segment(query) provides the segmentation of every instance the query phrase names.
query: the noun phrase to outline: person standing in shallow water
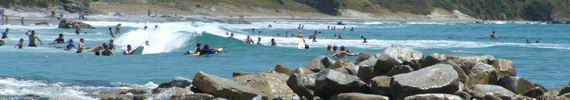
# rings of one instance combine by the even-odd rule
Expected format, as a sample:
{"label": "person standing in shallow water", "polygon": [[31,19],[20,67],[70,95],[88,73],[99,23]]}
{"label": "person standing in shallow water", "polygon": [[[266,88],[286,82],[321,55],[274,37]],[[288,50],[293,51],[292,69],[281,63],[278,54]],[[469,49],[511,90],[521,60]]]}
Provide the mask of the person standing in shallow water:
{"label": "person standing in shallow water", "polygon": [[21,49],[23,48],[23,45],[24,39],[21,38],[18,43],[17,45],[16,43],[16,48]]}
{"label": "person standing in shallow water", "polygon": [[83,49],[87,48],[86,47],[85,42],[83,38],[80,38],[79,46],[78,47],[76,53],[82,53]]}
{"label": "person standing in shallow water", "polygon": [[81,27],[80,27],[79,23],[75,23],[74,26],[75,32],[78,36],[79,35],[81,31]]}
{"label": "person standing in shallow water", "polygon": [[496,32],[494,31],[493,30],[490,36],[491,39],[496,39]]}
{"label": "person standing in shallow water", "polygon": [[121,32],[121,23],[120,23],[116,26],[115,27],[115,32],[113,33],[117,34],[120,34]]}
{"label": "person standing in shallow water", "polygon": [[261,45],[260,40],[261,42],[261,37],[258,37],[257,45]]}
{"label": "person standing in shallow water", "polygon": [[271,42],[271,46],[276,46],[275,38],[274,40],[272,37]]}
{"label": "person standing in shallow water", "polygon": [[[31,47],[37,47],[36,43],[35,41],[37,40],[41,43],[39,44],[43,44],[42,42],[38,37],[35,31],[29,31],[24,34],[27,35],[29,39],[29,43],[28,46]],[[30,33],[32,34],[29,34]]]}

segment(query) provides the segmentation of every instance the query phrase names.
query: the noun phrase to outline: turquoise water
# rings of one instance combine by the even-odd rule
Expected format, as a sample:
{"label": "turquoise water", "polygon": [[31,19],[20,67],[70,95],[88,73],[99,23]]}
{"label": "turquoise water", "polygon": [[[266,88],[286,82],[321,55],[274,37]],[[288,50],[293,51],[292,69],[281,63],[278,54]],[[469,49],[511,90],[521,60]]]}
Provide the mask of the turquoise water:
{"label": "turquoise water", "polygon": [[[402,44],[418,49],[426,55],[433,53],[460,55],[493,55],[498,58],[511,59],[516,65],[518,75],[544,85],[548,88],[557,88],[567,85],[570,80],[570,69],[566,66],[570,61],[570,34],[570,25],[514,24],[461,24],[402,22],[347,22],[348,26],[345,31],[339,30],[335,31],[327,30],[327,25],[332,25],[336,22],[256,22],[252,24],[190,23],[141,23],[123,22],[124,31],[117,37],[113,39],[120,50],[114,51],[115,55],[110,57],[96,56],[90,53],[78,54],[44,45],[37,48],[30,48],[18,49],[14,48],[15,42],[20,38],[26,39],[23,33],[28,30],[35,30],[39,33],[39,37],[45,42],[55,39],[58,33],[64,32],[66,39],[73,39],[77,41],[81,38],[85,38],[88,47],[94,47],[111,39],[106,28],[116,25],[120,22],[87,21],[87,23],[94,25],[97,29],[84,29],[87,34],[75,35],[72,29],[57,29],[55,25],[39,26],[0,25],[0,30],[11,28],[7,45],[0,47],[0,75],[3,76],[0,81],[0,95],[17,95],[29,93],[21,89],[27,89],[33,91],[55,91],[44,86],[62,87],[78,93],[79,97],[91,94],[85,90],[118,87],[146,87],[150,88],[161,82],[172,80],[176,76],[191,78],[198,70],[225,77],[231,77],[231,72],[259,72],[271,70],[276,64],[283,64],[293,69],[304,66],[313,58],[323,55],[333,55],[324,49],[328,45],[343,45],[354,51],[364,53],[380,53],[384,48],[394,44]],[[187,50],[191,49],[196,42],[207,44],[215,48],[224,48],[224,54],[201,57],[181,55]],[[295,48],[299,39],[282,36],[287,32],[291,35],[303,31],[307,36],[316,30],[323,32],[318,37],[318,42],[307,42],[311,49],[305,50]],[[135,46],[142,46],[146,40],[150,41],[150,46],[146,48],[143,55],[126,56],[121,54],[121,50],[128,44]],[[260,36],[262,45],[249,45],[242,42],[246,35],[252,35],[255,41]],[[496,31],[498,39],[492,40],[488,39],[490,31]],[[275,38],[277,42],[277,47],[269,46],[269,38]],[[334,39],[333,34],[340,34],[345,38],[341,40]],[[236,36],[229,39],[225,32],[235,32]],[[537,40],[541,43],[525,44],[527,38],[533,41]],[[298,24],[305,24],[305,30],[297,30]],[[367,37],[369,43],[363,44],[361,36]],[[261,33],[250,33],[252,28],[263,31]],[[145,25],[151,27],[147,30],[140,29]],[[153,29],[153,25],[159,25],[159,29]],[[356,31],[348,31],[351,27],[355,27]],[[272,24],[273,28],[266,28],[268,24]],[[355,59],[355,57],[349,57],[344,59]],[[342,29],[341,25],[336,29]],[[277,37],[278,32],[281,36]]]}

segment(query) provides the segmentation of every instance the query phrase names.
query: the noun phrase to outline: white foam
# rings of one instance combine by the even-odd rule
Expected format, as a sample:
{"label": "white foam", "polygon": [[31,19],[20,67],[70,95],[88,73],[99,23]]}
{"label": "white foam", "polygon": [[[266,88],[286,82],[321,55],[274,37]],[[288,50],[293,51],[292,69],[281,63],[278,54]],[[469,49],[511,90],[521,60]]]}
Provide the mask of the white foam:
{"label": "white foam", "polygon": [[86,95],[89,94],[80,90],[83,88],[73,87],[66,87],[61,85],[64,83],[50,83],[50,84],[43,82],[39,81],[23,80],[19,80],[12,78],[4,78],[0,79],[0,95],[27,95],[31,94],[38,95],[42,97],[47,97],[51,99],[64,100],[94,100],[97,98],[90,97]]}

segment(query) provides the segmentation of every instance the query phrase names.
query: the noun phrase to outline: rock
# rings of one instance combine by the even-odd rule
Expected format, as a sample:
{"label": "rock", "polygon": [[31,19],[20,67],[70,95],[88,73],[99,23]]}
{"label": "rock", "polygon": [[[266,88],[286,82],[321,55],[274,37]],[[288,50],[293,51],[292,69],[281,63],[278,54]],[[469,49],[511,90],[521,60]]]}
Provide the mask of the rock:
{"label": "rock", "polygon": [[275,66],[274,71],[277,72],[282,73],[288,75],[293,75],[294,72],[289,69],[286,67],[280,64],[279,64]]}
{"label": "rock", "polygon": [[77,13],[81,12],[92,13],[95,11],[88,6],[91,4],[89,4],[91,0],[59,0],[61,3],[61,5],[65,11],[67,11],[71,13]]}
{"label": "rock", "polygon": [[423,67],[431,66],[445,61],[448,59],[446,58],[447,56],[441,54],[435,53],[433,54],[432,54],[428,56],[425,57],[421,60],[422,62]]}
{"label": "rock", "polygon": [[385,96],[379,95],[366,94],[360,93],[341,93],[335,96],[331,99],[329,100],[389,100],[389,98]]}
{"label": "rock", "polygon": [[527,96],[533,98],[538,98],[544,95],[547,91],[539,87],[534,87],[536,88],[531,89],[522,95]]}
{"label": "rock", "polygon": [[471,100],[473,97],[468,93],[464,91],[457,91],[459,92],[455,92],[454,94],[460,97],[465,100]]}
{"label": "rock", "polygon": [[64,19],[63,20],[62,19],[58,25],[58,28],[74,28],[72,27],[76,24],[79,24],[80,28],[83,28],[94,29],[96,28],[91,25],[81,22],[72,21],[68,21]]}
{"label": "rock", "polygon": [[391,69],[387,74],[389,76],[390,76],[406,73],[411,72],[415,69],[412,68],[408,65],[400,65],[402,66],[398,66]]}
{"label": "rock", "polygon": [[232,80],[227,79],[212,75],[209,75],[201,71],[197,72],[199,73],[196,73],[193,79],[192,84],[198,89],[203,92],[214,95],[216,97],[230,98],[237,99],[251,99],[256,96],[259,95],[265,95],[250,87],[244,86]]}
{"label": "rock", "polygon": [[103,94],[99,96],[101,99],[102,100],[143,100],[147,98],[149,96],[144,89],[127,89],[125,90],[121,90],[114,92],[109,93],[107,94]]}
{"label": "rock", "polygon": [[466,82],[470,79],[469,78],[467,74],[463,69],[456,64],[447,62],[444,63],[447,64],[448,64],[453,66],[454,70],[458,73],[459,79],[459,81],[463,83],[468,83]]}
{"label": "rock", "polygon": [[337,71],[338,71],[345,74],[353,75],[357,75],[359,69],[360,68],[352,63],[352,62],[344,60],[341,60],[337,61],[329,68],[334,70]]}
{"label": "rock", "polygon": [[311,74],[316,73],[306,68],[302,67],[299,68],[295,69],[293,72],[297,74]]}
{"label": "rock", "polygon": [[453,56],[446,56],[446,62],[448,62],[456,64],[460,67],[467,73],[471,72],[472,67],[478,63],[491,64],[495,61],[495,58],[493,56],[489,55],[486,55],[482,56],[467,56],[463,57]]}
{"label": "rock", "polygon": [[292,89],[293,93],[294,92],[302,98],[314,98],[314,94],[316,78],[316,73],[312,74],[295,74],[290,76],[286,83],[287,83],[287,86]]}
{"label": "rock", "polygon": [[570,93],[570,86],[569,86],[562,88],[559,93],[558,95],[562,95],[568,93]]}
{"label": "rock", "polygon": [[358,77],[362,80],[367,83],[370,83],[370,80],[375,76],[374,73],[374,69],[370,66],[359,66],[358,72],[356,76]]}
{"label": "rock", "polygon": [[315,84],[315,95],[320,97],[324,99],[328,99],[340,93],[354,92],[367,93],[369,92],[369,88],[365,82],[361,81],[358,77],[351,75],[344,74],[340,72],[333,70],[328,69],[322,71],[317,74],[317,76]]}
{"label": "rock", "polygon": [[233,72],[232,75],[232,77],[238,77],[238,76],[250,74],[251,73],[243,72]]}
{"label": "rock", "polygon": [[263,73],[253,74],[243,75],[236,77],[233,79],[242,85],[251,87],[259,91],[264,94],[265,94],[264,98],[273,99],[273,98],[284,97],[294,95],[294,92],[287,86],[286,82],[289,77],[288,75],[280,73]]}
{"label": "rock", "polygon": [[228,100],[224,98],[212,98],[214,99],[209,99],[212,100]]}
{"label": "rock", "polygon": [[356,61],[355,64],[359,64],[361,62],[368,60],[369,58],[374,57],[372,55],[368,54],[363,54],[359,56]]}
{"label": "rock", "polygon": [[377,64],[378,58],[376,56],[372,56],[372,57],[367,59],[367,60],[362,61],[358,63],[357,64],[357,65],[362,66],[375,66],[376,62]]}
{"label": "rock", "polygon": [[399,100],[411,95],[419,94],[432,93],[444,93],[451,94],[456,92],[460,90],[458,75],[455,71],[451,65],[443,64],[438,64],[431,66],[412,72],[393,76],[393,79],[391,83],[391,88],[390,86],[392,96],[394,99]]}
{"label": "rock", "polygon": [[479,85],[474,85],[472,91],[471,89],[471,93],[475,98],[479,98],[482,99],[486,97],[484,96],[488,94],[492,94],[492,95],[500,98],[507,97],[514,97],[516,94],[500,86],[495,85],[491,85],[477,84]]}
{"label": "rock", "polygon": [[512,61],[503,59],[499,59],[495,60],[492,64],[493,68],[494,66],[498,72],[498,76],[500,77],[507,76],[516,76],[516,70],[515,66],[514,66]]}
{"label": "rock", "polygon": [[409,65],[416,70],[419,69],[420,69],[421,65],[419,62],[421,61],[422,57],[422,53],[412,48],[407,47],[402,45],[391,45],[391,46],[385,49],[382,54],[384,57],[384,55],[391,58],[395,58],[399,64],[406,63],[410,63],[406,65]]}
{"label": "rock", "polygon": [[192,84],[191,80],[183,77],[175,77],[175,79],[169,82],[158,84],[160,85],[156,88],[167,88],[176,87],[185,88],[191,85]]}
{"label": "rock", "polygon": [[469,79],[466,84],[469,88],[470,87],[477,84],[495,84],[498,79],[497,74],[495,68],[487,64],[483,63],[477,63],[470,71],[468,75],[469,77]]}
{"label": "rock", "polygon": [[528,91],[536,87],[538,87],[545,91],[547,90],[542,86],[533,82],[527,80],[523,78],[515,76],[505,76],[503,77],[502,77],[498,80],[497,85],[501,86],[517,94],[524,94]]}
{"label": "rock", "polygon": [[370,90],[374,93],[379,95],[383,95],[390,96],[390,85],[392,78],[388,76],[379,76],[372,78],[372,79],[370,83]]}
{"label": "rock", "polygon": [[[161,93],[158,93],[158,95],[165,94],[174,94],[169,98],[173,99],[175,98],[177,100],[183,100],[183,99],[188,97],[189,95],[196,94],[188,89],[184,88],[174,87],[175,88],[161,89]],[[202,93],[197,93],[200,94],[204,94]]]}
{"label": "rock", "polygon": [[49,25],[49,23],[44,21],[43,22],[39,22],[33,24],[35,25]]}
{"label": "rock", "polygon": [[399,66],[404,62],[400,62],[396,59],[389,56],[383,55],[381,55],[377,60],[373,68],[374,70],[374,75],[378,76],[379,75],[385,75],[393,68],[397,66]]}
{"label": "rock", "polygon": [[462,98],[456,95],[448,94],[439,94],[436,93],[432,94],[420,94],[409,96],[404,98],[404,100],[463,100]]}
{"label": "rock", "polygon": [[324,56],[320,56],[314,59],[307,65],[304,67],[314,72],[318,72],[325,68],[328,68],[332,66],[335,62],[332,58]]}
{"label": "rock", "polygon": [[188,94],[181,96],[173,96],[169,99],[174,100],[209,100],[214,98],[214,96],[209,94],[201,93],[195,93],[193,94]]}

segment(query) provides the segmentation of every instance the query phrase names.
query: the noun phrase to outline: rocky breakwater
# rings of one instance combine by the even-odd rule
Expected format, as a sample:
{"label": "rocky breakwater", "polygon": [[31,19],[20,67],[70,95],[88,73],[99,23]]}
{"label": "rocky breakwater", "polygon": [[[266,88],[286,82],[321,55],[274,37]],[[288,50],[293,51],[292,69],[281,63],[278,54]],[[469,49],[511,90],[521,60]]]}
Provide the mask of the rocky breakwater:
{"label": "rocky breakwater", "polygon": [[74,28],[74,25],[78,24],[80,27],[81,28],[95,29],[95,27],[93,27],[93,26],[86,23],[75,21],[74,21],[63,19],[63,21],[62,19],[58,25],[58,28],[63,28],[65,29]]}
{"label": "rocky breakwater", "polygon": [[380,54],[372,54],[362,55],[355,63],[324,56],[317,57],[304,67],[300,67],[294,70],[289,69],[282,65],[277,65],[274,70],[268,72],[236,74],[233,79],[229,79],[208,74],[201,72],[197,72],[192,80],[181,78],[162,84],[151,93],[134,90],[118,92],[119,97],[123,94],[134,94],[135,97],[120,97],[128,99],[136,99],[163,93],[170,90],[183,91],[172,95],[169,99],[218,99],[247,100],[255,99],[314,100],[449,100],[470,100],[474,99],[485,100],[529,100],[533,99],[542,100],[556,100],[561,99],[566,100],[570,99],[570,86],[557,90],[547,90],[541,85],[517,76],[513,62],[505,59],[498,59],[490,55],[478,56],[458,56],[435,54],[424,56],[421,52],[402,45],[393,45]]}

